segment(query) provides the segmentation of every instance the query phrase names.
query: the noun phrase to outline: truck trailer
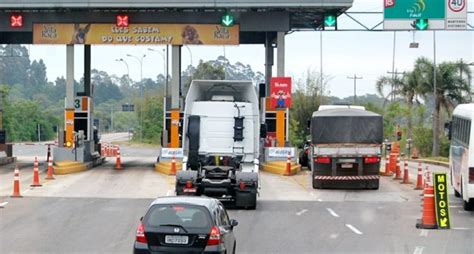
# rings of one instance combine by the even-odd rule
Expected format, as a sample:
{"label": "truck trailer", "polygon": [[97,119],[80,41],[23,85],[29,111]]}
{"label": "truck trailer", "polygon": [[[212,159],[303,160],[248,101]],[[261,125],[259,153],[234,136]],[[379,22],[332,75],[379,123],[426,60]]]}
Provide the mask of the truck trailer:
{"label": "truck trailer", "polygon": [[258,96],[255,88],[251,81],[216,81],[194,80],[191,84],[185,100],[183,127],[184,132],[182,145],[184,154],[183,171],[178,171],[176,177],[176,195],[204,195],[216,198],[224,203],[240,208],[255,209],[257,203],[259,160],[259,150],[260,144],[259,139],[260,125]]}
{"label": "truck trailer", "polygon": [[360,188],[379,189],[379,170],[380,166],[381,150],[383,139],[383,117],[375,113],[361,109],[349,108],[334,108],[332,109],[319,110],[313,113],[310,123],[311,145],[311,156],[310,160],[312,172],[312,182],[313,188]]}

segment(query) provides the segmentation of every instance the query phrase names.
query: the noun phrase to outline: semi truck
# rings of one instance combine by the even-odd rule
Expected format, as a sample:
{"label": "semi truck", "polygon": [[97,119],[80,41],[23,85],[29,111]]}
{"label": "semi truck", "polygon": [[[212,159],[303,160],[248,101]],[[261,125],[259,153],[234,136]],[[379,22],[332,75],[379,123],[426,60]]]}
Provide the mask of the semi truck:
{"label": "semi truck", "polygon": [[240,208],[255,209],[257,204],[259,162],[260,134],[260,123],[258,97],[256,89],[251,81],[219,81],[193,80],[189,88],[185,101],[182,145],[184,157],[183,162],[183,170],[176,173],[176,195],[204,195],[216,198],[226,204]]}
{"label": "semi truck", "polygon": [[358,108],[344,107],[327,108],[320,110],[314,112],[310,121],[311,149],[310,161],[312,173],[312,184],[314,189],[325,188],[358,188],[379,189],[379,173],[383,135],[383,117],[378,114]]}

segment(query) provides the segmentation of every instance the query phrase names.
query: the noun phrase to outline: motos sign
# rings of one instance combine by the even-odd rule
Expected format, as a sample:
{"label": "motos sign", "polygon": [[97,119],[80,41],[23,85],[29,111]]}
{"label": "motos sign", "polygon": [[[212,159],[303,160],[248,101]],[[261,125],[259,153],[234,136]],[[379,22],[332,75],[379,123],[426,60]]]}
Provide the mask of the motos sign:
{"label": "motos sign", "polygon": [[450,229],[449,210],[448,200],[447,181],[447,173],[434,173],[434,190],[435,200],[436,216],[438,228],[443,229]]}

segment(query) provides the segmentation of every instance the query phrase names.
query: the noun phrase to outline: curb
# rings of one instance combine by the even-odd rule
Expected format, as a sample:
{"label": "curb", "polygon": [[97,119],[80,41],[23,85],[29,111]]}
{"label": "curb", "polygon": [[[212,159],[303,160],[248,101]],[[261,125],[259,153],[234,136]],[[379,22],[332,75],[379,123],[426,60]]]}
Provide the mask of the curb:
{"label": "curb", "polygon": [[449,162],[445,162],[432,160],[422,159],[410,159],[407,161],[414,162],[420,162],[426,164],[434,165],[436,166],[440,166],[449,167]]}

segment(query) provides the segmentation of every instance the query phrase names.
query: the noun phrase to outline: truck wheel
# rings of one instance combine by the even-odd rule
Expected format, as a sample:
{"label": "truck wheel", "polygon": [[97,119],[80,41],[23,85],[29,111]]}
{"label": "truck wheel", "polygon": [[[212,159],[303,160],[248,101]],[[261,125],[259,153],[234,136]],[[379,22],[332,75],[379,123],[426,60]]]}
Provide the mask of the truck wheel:
{"label": "truck wheel", "polygon": [[323,188],[323,184],[322,181],[317,180],[313,179],[312,182],[313,189],[321,189]]}
{"label": "truck wheel", "polygon": [[369,181],[368,185],[368,189],[378,190],[379,188],[379,180],[374,180],[376,181]]}
{"label": "truck wheel", "polygon": [[470,198],[469,201],[465,202],[467,201],[463,201],[463,207],[465,211],[474,211],[474,198]]}

